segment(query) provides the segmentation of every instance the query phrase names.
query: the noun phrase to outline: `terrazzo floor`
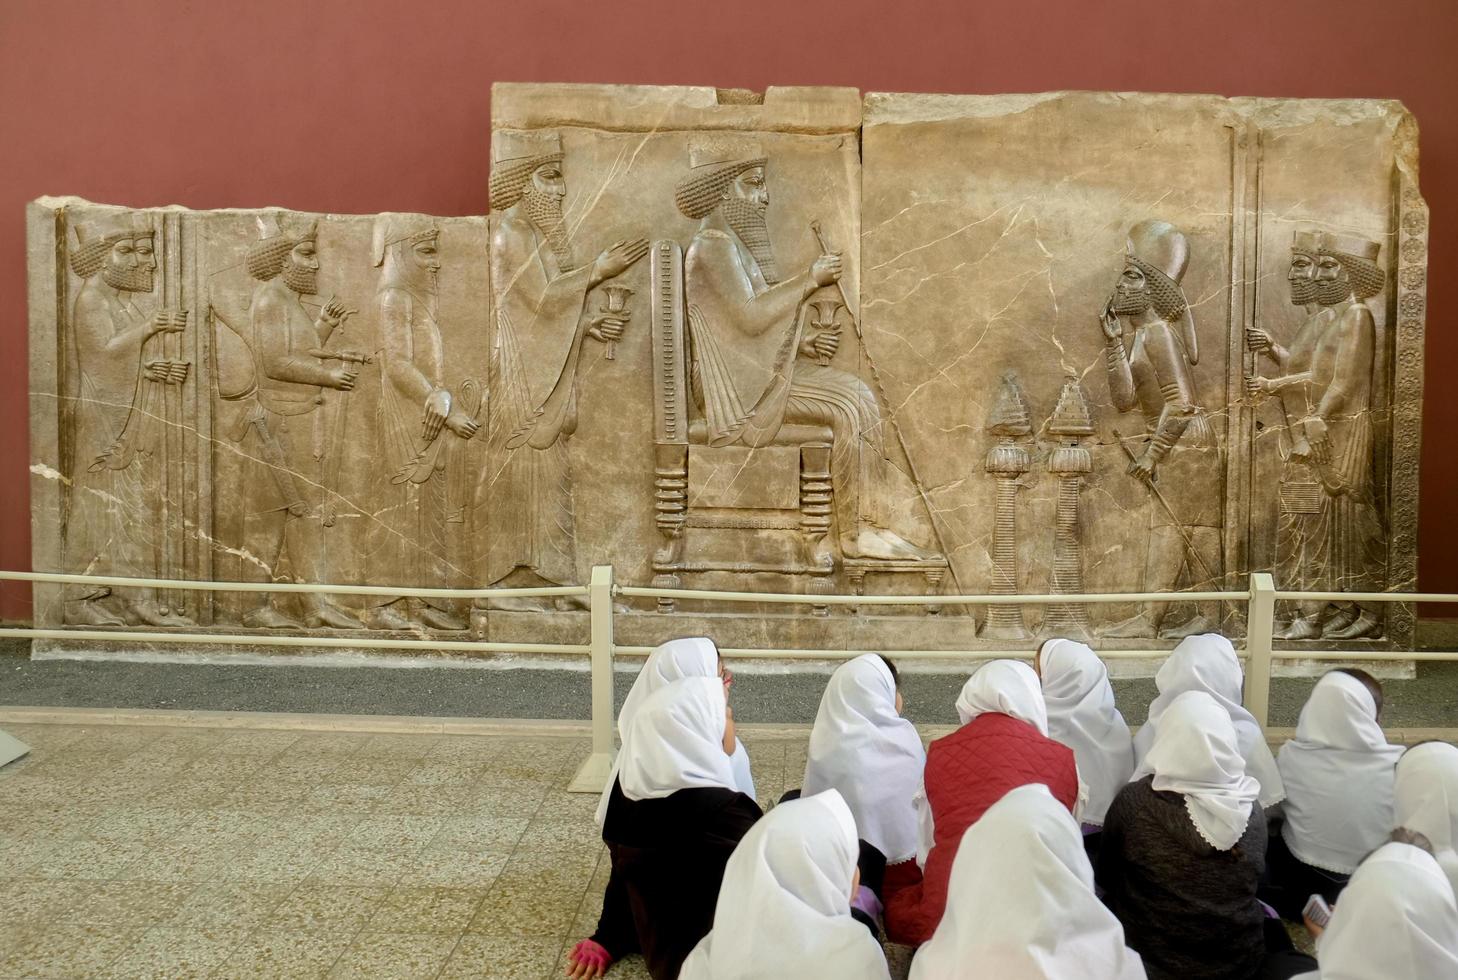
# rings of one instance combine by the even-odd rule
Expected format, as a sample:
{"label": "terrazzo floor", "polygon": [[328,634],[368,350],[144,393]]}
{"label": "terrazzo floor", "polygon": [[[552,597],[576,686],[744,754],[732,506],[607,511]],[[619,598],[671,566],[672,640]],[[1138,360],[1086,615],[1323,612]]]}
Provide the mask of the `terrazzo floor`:
{"label": "terrazzo floor", "polygon": [[[392,978],[540,978],[561,976],[565,952],[594,926],[609,865],[591,818],[597,798],[563,789],[588,748],[581,738],[289,732],[150,726],[7,725],[5,730],[33,746],[31,755],[0,769],[0,977],[7,978]],[[803,773],[805,739],[748,738],[761,803],[768,804],[785,790],[785,772]],[[636,956],[614,966],[609,978],[648,977]]]}

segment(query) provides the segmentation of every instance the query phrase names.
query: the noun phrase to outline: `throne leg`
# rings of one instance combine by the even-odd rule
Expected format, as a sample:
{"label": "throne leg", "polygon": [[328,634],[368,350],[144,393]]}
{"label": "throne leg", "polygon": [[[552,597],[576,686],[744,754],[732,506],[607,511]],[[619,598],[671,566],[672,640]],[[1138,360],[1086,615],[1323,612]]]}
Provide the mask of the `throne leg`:
{"label": "throne leg", "polygon": [[[831,577],[834,567],[834,560],[826,540],[830,528],[833,505],[833,492],[830,470],[830,446],[801,446],[800,495],[801,529],[806,545],[807,561],[812,570],[808,591],[813,594],[828,594],[832,587]],[[813,615],[828,616],[828,604],[817,604],[812,607]]]}
{"label": "throne leg", "polygon": [[[688,447],[684,444],[660,444],[655,445],[655,521],[664,543],[655,553],[653,563],[655,574],[652,584],[654,588],[677,589],[682,587],[683,531],[686,516]],[[664,614],[675,612],[675,599],[660,597],[657,601],[657,611]]]}

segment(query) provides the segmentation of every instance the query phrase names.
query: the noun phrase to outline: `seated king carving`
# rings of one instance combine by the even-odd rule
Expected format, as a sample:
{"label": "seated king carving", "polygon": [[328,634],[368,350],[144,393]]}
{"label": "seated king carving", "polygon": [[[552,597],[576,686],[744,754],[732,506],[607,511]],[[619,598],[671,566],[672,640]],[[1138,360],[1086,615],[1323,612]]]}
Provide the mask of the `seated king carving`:
{"label": "seated king carving", "polygon": [[829,425],[833,434],[831,469],[837,538],[843,557],[899,561],[929,559],[931,554],[891,530],[893,468],[885,453],[881,408],[873,392],[859,377],[827,364],[839,348],[839,334],[832,330],[806,331],[805,303],[819,290],[837,283],[842,273],[842,256],[825,250],[801,271],[782,277],[766,224],[770,201],[767,158],[756,141],[721,137],[699,141],[690,146],[690,171],[676,187],[675,202],[681,214],[700,223],[683,260],[691,351],[691,381],[694,398],[707,423],[709,446],[765,446],[772,442],[784,424]]}

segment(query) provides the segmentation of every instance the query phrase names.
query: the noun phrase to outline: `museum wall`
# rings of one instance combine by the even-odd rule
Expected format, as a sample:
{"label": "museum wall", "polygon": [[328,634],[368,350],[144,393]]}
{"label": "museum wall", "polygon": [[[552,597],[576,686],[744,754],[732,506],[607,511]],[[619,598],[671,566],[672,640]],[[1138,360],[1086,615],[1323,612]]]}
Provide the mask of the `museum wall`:
{"label": "museum wall", "polygon": [[[1458,296],[1447,269],[1455,241],[1445,217],[1458,209],[1453,172],[1458,126],[1447,103],[1455,81],[1450,52],[1458,34],[1458,10],[1448,3],[1407,0],[1381,6],[1335,1],[1319,8],[1261,4],[1197,4],[1160,9],[1148,4],[1047,2],[1010,11],[1004,4],[930,3],[895,9],[858,2],[775,4],[500,4],[442,0],[425,6],[375,2],[249,5],[50,3],[10,0],[0,10],[0,91],[6,95],[5,137],[0,146],[0,324],[0,568],[28,568],[31,555],[23,205],[42,194],[69,194],[136,207],[178,203],[194,208],[281,206],[310,212],[478,215],[485,212],[490,153],[489,96],[495,81],[637,82],[759,88],[769,85],[847,85],[866,91],[984,93],[1093,89],[1401,100],[1420,122],[1423,193],[1437,218],[1431,234],[1427,378],[1423,436],[1419,586],[1426,590],[1458,591],[1458,531],[1441,518],[1453,499],[1455,406],[1438,384],[1458,362],[1458,339],[1442,327]],[[28,593],[0,591],[0,619],[30,618]]]}

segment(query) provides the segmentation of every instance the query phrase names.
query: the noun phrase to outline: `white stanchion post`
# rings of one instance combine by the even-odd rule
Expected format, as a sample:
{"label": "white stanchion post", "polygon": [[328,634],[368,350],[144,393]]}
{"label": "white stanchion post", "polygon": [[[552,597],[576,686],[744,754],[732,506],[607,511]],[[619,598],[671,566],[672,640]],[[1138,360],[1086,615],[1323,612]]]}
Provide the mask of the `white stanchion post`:
{"label": "white stanchion post", "polygon": [[614,646],[614,620],[613,569],[610,565],[593,566],[589,587],[591,667],[591,723],[592,743],[591,754],[578,770],[568,787],[569,792],[598,794],[604,788],[610,775],[614,756],[613,664]]}
{"label": "white stanchion post", "polygon": [[1268,573],[1260,572],[1251,575],[1247,622],[1247,647],[1248,659],[1245,671],[1244,701],[1246,707],[1264,729],[1268,722],[1276,591],[1272,576]]}

